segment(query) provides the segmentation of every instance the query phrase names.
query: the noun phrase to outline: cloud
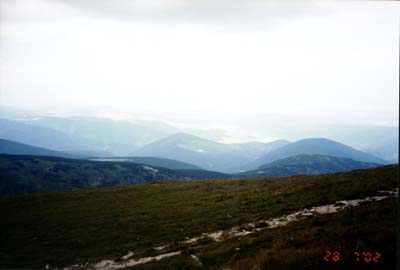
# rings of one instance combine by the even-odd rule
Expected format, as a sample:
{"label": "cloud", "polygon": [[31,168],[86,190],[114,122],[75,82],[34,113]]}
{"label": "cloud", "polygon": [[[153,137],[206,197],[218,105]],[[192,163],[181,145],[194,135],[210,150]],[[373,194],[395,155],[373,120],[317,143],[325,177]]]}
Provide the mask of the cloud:
{"label": "cloud", "polygon": [[26,0],[0,0],[0,22],[5,23],[41,22],[46,21],[52,21],[66,19],[70,18],[75,15],[78,10],[73,8],[69,5],[61,1],[35,0],[36,1]]}
{"label": "cloud", "polygon": [[396,56],[398,52],[398,11],[395,4],[385,2],[351,3],[338,7],[336,3],[309,1],[284,3],[271,1],[204,0],[200,1],[162,0],[111,1],[65,0],[0,0],[1,19],[0,26],[0,103],[26,108],[52,106],[57,110],[61,108],[96,106],[113,106],[119,108],[134,108],[152,111],[189,110],[216,113],[223,111],[282,113],[296,115],[300,112],[317,115],[332,115],[344,119],[358,112],[374,119],[378,116],[389,121],[397,116],[398,104],[398,65]]}
{"label": "cloud", "polygon": [[294,16],[300,16],[319,13],[324,9],[314,1],[310,0],[290,0],[286,1],[274,0],[251,0],[247,1],[235,0],[122,0],[115,1],[103,0],[38,0],[34,1],[26,0],[1,0],[0,2],[3,10],[2,14],[3,20],[16,19],[23,20],[54,19],[77,15],[108,18],[116,20],[124,20],[157,23],[173,23],[227,24],[241,26],[260,24],[278,18],[286,18]]}

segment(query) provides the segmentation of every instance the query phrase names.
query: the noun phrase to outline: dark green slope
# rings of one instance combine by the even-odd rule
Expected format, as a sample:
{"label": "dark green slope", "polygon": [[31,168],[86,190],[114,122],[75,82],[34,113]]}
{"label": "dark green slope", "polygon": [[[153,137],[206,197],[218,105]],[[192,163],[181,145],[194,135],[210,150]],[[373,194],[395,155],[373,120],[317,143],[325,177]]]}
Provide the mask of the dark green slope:
{"label": "dark green slope", "polygon": [[143,183],[165,180],[188,180],[218,178],[226,178],[230,176],[216,172],[197,170],[173,170],[140,164],[115,162],[103,162],[67,159],[55,157],[25,156],[9,155],[0,155],[0,194],[5,194],[9,195],[18,194],[24,194],[36,192],[63,191],[75,189],[95,187],[114,186]]}
{"label": "dark green slope", "polygon": [[243,177],[272,176],[286,176],[306,174],[322,174],[329,173],[344,172],[358,169],[362,169],[381,166],[379,165],[381,164],[358,161],[346,158],[322,155],[299,155],[290,157],[279,160],[260,166],[257,170],[249,171],[238,174],[238,176]]}
{"label": "dark green slope", "polygon": [[109,162],[128,162],[144,164],[152,166],[161,167],[176,170],[202,170],[202,168],[198,166],[188,163],[170,159],[155,157],[107,157],[103,158],[98,158],[92,159],[90,160]]}

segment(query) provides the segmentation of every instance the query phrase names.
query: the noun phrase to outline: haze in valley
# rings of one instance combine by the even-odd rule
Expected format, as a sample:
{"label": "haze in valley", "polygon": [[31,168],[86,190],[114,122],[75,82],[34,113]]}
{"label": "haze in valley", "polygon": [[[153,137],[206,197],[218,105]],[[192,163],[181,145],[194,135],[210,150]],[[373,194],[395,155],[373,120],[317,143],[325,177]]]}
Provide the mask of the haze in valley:
{"label": "haze in valley", "polygon": [[357,128],[363,130],[377,128],[398,127],[398,18],[400,3],[387,1],[368,2],[328,1],[226,1],[148,0],[111,2],[107,1],[37,0],[0,0],[0,104],[3,112],[14,108],[60,116],[89,116],[138,121],[159,121],[183,131],[221,142],[271,141],[277,139],[295,140],[307,137],[328,137],[339,139],[346,130]]}

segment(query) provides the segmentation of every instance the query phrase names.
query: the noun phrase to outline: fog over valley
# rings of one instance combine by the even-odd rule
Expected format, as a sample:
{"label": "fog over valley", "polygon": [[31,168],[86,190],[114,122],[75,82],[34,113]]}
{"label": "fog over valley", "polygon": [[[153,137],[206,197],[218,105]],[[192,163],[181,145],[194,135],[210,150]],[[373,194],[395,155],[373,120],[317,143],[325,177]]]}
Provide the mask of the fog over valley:
{"label": "fog over valley", "polygon": [[83,114],[106,111],[106,116],[129,112],[143,113],[172,118],[177,115],[191,123],[198,120],[209,127],[218,127],[226,120],[228,126],[234,121],[257,121],[260,115],[273,115],[276,122],[287,122],[280,115],[287,116],[300,125],[314,125],[309,119],[346,124],[398,126],[398,45],[396,33],[399,9],[398,2],[314,1],[249,1],[242,5],[240,1],[201,1],[158,0],[154,1],[120,1],[114,6],[105,1],[38,0],[34,2],[27,0],[10,1],[1,0],[0,63],[0,105],[51,113]]}

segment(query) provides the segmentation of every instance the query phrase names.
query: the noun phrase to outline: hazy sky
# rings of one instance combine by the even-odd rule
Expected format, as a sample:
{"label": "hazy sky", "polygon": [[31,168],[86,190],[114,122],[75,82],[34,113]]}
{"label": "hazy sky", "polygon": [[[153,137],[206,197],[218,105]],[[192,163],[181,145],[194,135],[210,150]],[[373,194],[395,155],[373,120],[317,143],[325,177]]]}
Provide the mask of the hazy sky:
{"label": "hazy sky", "polygon": [[399,34],[400,2],[370,1],[366,2],[239,0],[135,0],[106,1],[52,0],[0,0],[0,105],[51,111],[78,111],[84,108],[106,107],[121,110],[167,113],[187,112],[210,115],[225,112],[300,115],[345,121],[355,119],[365,124],[382,124],[397,125],[398,114]]}

